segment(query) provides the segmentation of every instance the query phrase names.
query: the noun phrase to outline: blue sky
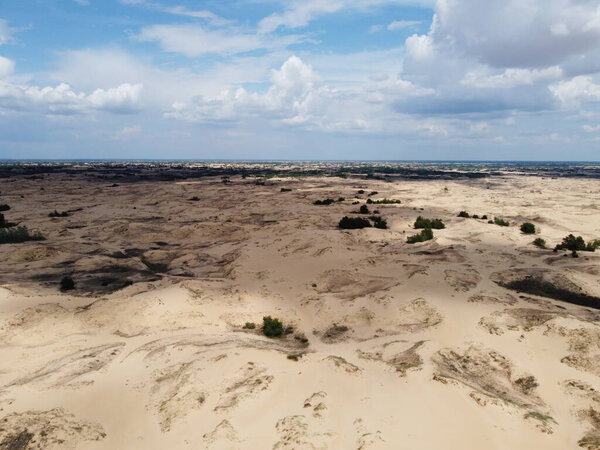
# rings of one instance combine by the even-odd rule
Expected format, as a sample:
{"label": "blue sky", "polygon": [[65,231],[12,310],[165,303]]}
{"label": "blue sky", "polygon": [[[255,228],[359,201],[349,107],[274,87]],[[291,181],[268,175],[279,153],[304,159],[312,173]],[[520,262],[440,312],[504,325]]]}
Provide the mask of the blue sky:
{"label": "blue sky", "polygon": [[485,2],[478,0],[220,0],[5,0],[0,7],[0,158],[168,158],[353,159],[600,160],[600,5],[597,0],[512,0]]}

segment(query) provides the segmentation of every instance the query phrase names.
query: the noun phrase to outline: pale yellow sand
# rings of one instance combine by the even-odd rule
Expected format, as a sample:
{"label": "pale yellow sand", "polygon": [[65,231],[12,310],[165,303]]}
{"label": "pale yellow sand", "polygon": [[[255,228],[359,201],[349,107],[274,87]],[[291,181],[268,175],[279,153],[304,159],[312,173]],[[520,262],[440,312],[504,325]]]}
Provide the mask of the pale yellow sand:
{"label": "pale yellow sand", "polygon": [[[385,449],[535,449],[600,448],[600,314],[594,310],[507,290],[491,281],[500,272],[535,268],[565,276],[589,294],[600,296],[600,253],[581,253],[578,259],[535,248],[517,225],[526,220],[534,222],[551,247],[570,231],[587,239],[600,237],[600,181],[510,176],[485,180],[392,182],[330,178],[268,180],[266,186],[254,186],[252,178],[233,177],[229,186],[214,178],[198,182],[142,182],[111,187],[111,183],[54,175],[41,180],[0,179],[1,200],[13,207],[6,217],[42,232],[48,240],[1,246],[0,337],[0,443],[6,443],[27,428],[30,448]],[[359,207],[350,203],[359,188],[403,201],[402,205],[372,205],[386,218],[391,229],[337,230],[337,221]],[[63,275],[72,272],[79,287],[107,273],[135,282],[121,290],[84,295],[78,290],[61,294],[56,285]],[[448,226],[427,243],[409,245],[404,242],[417,215],[442,218]],[[285,339],[267,339],[257,330],[241,329],[246,322],[260,323],[265,315],[278,317],[295,329]],[[455,216],[462,210],[510,220],[510,228]],[[347,201],[329,206],[312,206],[314,200],[344,196]],[[80,208],[67,218],[49,219],[48,211]],[[129,272],[108,271],[114,264],[127,267]],[[32,282],[33,274],[49,277]],[[301,354],[297,362],[286,357]]]}

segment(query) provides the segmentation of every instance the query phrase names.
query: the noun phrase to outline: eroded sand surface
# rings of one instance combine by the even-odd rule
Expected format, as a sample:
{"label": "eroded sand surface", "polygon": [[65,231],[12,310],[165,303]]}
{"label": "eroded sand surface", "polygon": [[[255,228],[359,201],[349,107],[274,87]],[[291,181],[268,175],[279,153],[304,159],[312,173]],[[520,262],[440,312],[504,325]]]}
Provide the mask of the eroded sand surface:
{"label": "eroded sand surface", "polygon": [[[0,449],[42,448],[369,449],[532,449],[600,448],[600,310],[506,288],[512,280],[547,280],[591,297],[600,296],[600,253],[581,252],[578,259],[532,246],[533,237],[521,234],[517,224],[531,220],[551,247],[571,232],[589,239],[600,237],[600,180],[507,175],[486,179],[386,181],[361,177],[270,178],[263,186],[250,177],[232,176],[229,184],[214,176],[194,181],[140,181],[121,184],[74,175],[44,174],[40,180],[17,176],[0,180],[1,203],[11,204],[6,218],[43,232],[45,241],[0,245]],[[402,204],[370,206],[386,218],[390,229],[338,230],[338,219],[358,209],[372,190],[375,198],[401,199]],[[436,231],[433,241],[411,245],[405,243],[417,215],[443,219],[447,229]],[[261,323],[266,314],[280,319],[294,331],[280,339],[265,338],[258,329],[243,329],[245,322]],[[511,227],[500,227],[483,220],[457,218],[461,210],[509,219]],[[63,275],[72,275],[77,289],[62,293],[57,286]],[[346,198],[329,206],[314,206],[314,200]],[[71,211],[68,217],[48,218],[52,210]]]}

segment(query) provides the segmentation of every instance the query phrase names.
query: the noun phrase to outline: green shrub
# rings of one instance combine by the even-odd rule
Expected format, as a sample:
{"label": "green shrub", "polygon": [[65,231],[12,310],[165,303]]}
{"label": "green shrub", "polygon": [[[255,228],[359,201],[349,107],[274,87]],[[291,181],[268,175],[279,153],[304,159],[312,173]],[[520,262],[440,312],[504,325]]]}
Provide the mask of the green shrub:
{"label": "green shrub", "polygon": [[433,232],[431,229],[427,228],[415,235],[407,237],[407,243],[411,244],[421,242],[427,241],[433,239]]}
{"label": "green shrub", "polygon": [[64,276],[66,277],[63,277],[60,283],[60,287],[61,291],[65,291],[72,290],[75,288],[75,283],[73,279],[69,276]]}
{"label": "green shrub", "polygon": [[256,328],[256,324],[252,322],[246,322],[244,326],[243,325],[243,329],[254,329]]}
{"label": "green shrub", "polygon": [[545,249],[546,247],[546,242],[544,239],[540,238],[536,238],[533,242],[534,245],[539,248]]}
{"label": "green shrub", "polygon": [[370,196],[377,195],[378,193],[377,191],[373,191],[369,193],[368,196]]}
{"label": "green shrub", "polygon": [[394,199],[390,199],[384,198],[385,199],[373,200],[369,203],[376,204],[401,204],[401,200]]}
{"label": "green shrub", "polygon": [[427,229],[425,228],[434,229],[444,229],[445,225],[441,219],[426,219],[419,215],[414,224],[414,229]]}
{"label": "green shrub", "polygon": [[499,226],[505,226],[505,227],[509,226],[509,222],[503,219],[495,217],[494,219],[494,223]]}
{"label": "green shrub", "polygon": [[280,337],[283,335],[284,331],[282,322],[275,318],[271,318],[271,316],[264,316],[263,319],[263,323],[262,330],[264,335],[270,338]]}
{"label": "green shrub", "polygon": [[596,240],[591,241],[586,244],[586,251],[592,251],[592,252],[600,248],[600,239],[596,239]]}
{"label": "green shrub", "polygon": [[361,217],[350,217],[344,216],[340,221],[338,227],[341,229],[360,229],[372,226],[368,220]]}
{"label": "green shrub", "polygon": [[521,232],[525,234],[534,234],[536,231],[534,224],[528,222],[524,222],[520,227]]}
{"label": "green shrub", "polygon": [[486,215],[484,215],[480,218],[483,220],[487,220],[488,218],[488,216]]}
{"label": "green shrub", "polygon": [[293,190],[290,188],[282,188],[281,187],[280,192],[290,192]]}
{"label": "green shrub", "polygon": [[561,244],[556,245],[555,250],[569,250],[574,252],[577,251],[586,251],[586,245],[584,239],[580,236],[576,237],[572,234],[567,235],[569,236],[564,237]]}
{"label": "green shrub", "polygon": [[26,227],[22,226],[21,227],[11,228],[0,228],[0,244],[5,243],[19,243],[27,241],[31,241],[44,240],[44,237],[40,233],[36,233],[30,234]]}
{"label": "green shrub", "polygon": [[465,211],[461,211],[458,215],[458,217],[467,218],[471,217],[470,216],[469,213]]}
{"label": "green shrub", "polygon": [[375,228],[382,229],[387,229],[387,221],[384,219],[378,216],[370,216],[370,219],[373,223]]}
{"label": "green shrub", "polygon": [[479,219],[479,216],[476,214],[475,214],[471,217],[474,219]]}
{"label": "green shrub", "polygon": [[330,205],[334,203],[336,201],[332,200],[334,199],[328,198],[324,200],[318,200],[313,203],[315,205]]}
{"label": "green shrub", "polygon": [[343,197],[339,197],[337,201],[340,202],[346,201],[345,200],[345,198]]}
{"label": "green shrub", "polygon": [[68,217],[69,215],[69,213],[65,211],[59,213],[57,210],[52,211],[54,212],[49,213],[49,217]]}
{"label": "green shrub", "polygon": [[359,213],[362,214],[369,214],[370,212],[367,205],[361,205],[360,210],[359,208]]}
{"label": "green shrub", "polygon": [[197,196],[192,196],[194,197],[190,198],[190,201],[198,201],[201,199]]}
{"label": "green shrub", "polygon": [[361,189],[362,190],[358,190],[357,193],[358,194],[364,194],[365,192],[365,191]]}
{"label": "green shrub", "polygon": [[0,204],[0,212],[4,212],[10,210],[10,206],[7,204]]}

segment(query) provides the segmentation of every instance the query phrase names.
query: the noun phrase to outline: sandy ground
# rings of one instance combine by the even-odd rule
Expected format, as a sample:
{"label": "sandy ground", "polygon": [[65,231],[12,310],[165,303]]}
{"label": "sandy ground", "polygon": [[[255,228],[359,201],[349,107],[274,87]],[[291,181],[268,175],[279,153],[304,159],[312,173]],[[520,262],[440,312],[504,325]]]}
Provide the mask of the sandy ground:
{"label": "sandy ground", "polygon": [[[5,216],[45,235],[45,241],[0,245],[0,449],[38,448],[133,449],[197,448],[214,449],[532,449],[600,448],[600,310],[504,289],[496,281],[528,276],[554,277],[592,296],[600,296],[600,252],[581,252],[579,258],[536,248],[517,225],[531,220],[551,247],[571,232],[589,239],[600,237],[600,180],[514,176],[448,181],[393,181],[319,177],[268,180],[264,186],[236,176],[228,185],[213,177],[201,181],[112,183],[56,174],[40,180],[15,177],[0,180],[0,202],[12,206]],[[358,209],[372,190],[374,199],[401,199],[401,205],[370,205],[386,218],[390,229],[338,230],[338,219]],[[428,242],[411,245],[405,243],[417,215],[443,219],[447,227]],[[261,324],[265,314],[279,318],[294,331],[280,339],[265,338],[258,329],[242,329],[246,321]],[[481,220],[457,218],[460,210],[506,218],[512,226],[502,227]],[[64,275],[72,275],[77,289],[62,293],[57,286]],[[330,206],[314,206],[314,200],[346,197]],[[52,210],[71,211],[68,217],[48,218]]]}

